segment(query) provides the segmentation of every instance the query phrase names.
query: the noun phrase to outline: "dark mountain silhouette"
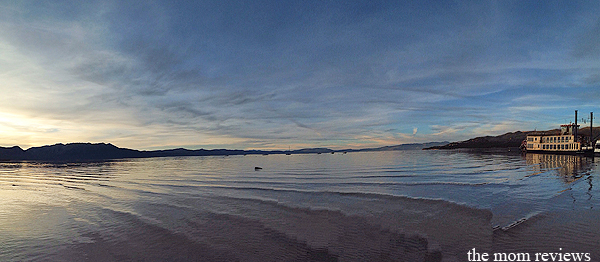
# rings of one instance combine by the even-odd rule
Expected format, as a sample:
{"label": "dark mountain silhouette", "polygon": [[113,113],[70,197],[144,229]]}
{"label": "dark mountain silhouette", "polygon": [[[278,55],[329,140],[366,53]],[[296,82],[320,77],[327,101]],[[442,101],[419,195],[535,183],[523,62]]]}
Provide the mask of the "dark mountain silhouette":
{"label": "dark mountain silhouette", "polygon": [[17,146],[12,146],[14,147],[0,147],[0,159],[23,159],[26,157],[26,153],[24,150]]}
{"label": "dark mountain silhouette", "polygon": [[490,136],[478,137],[470,139],[465,141],[455,142],[440,146],[435,146],[424,149],[445,149],[468,148],[499,148],[518,147],[521,145],[522,141],[526,139],[527,133],[532,131],[526,132],[516,131],[518,132],[512,132],[497,136]]}
{"label": "dark mountain silhouette", "polygon": [[418,143],[402,144],[400,145],[380,147],[378,148],[354,149],[340,150],[337,151],[352,152],[358,152],[381,151],[385,151],[408,150],[420,150],[426,148],[445,145],[449,143],[448,141],[443,141],[445,142],[438,142]]}
{"label": "dark mountain silhouette", "polygon": [[[478,137],[463,141],[449,143],[445,145],[428,147],[423,149],[447,149],[470,148],[503,148],[518,147],[521,145],[522,141],[526,139],[527,134],[534,132],[538,134],[552,135],[556,135],[560,134],[560,129],[551,129],[553,130],[541,131],[519,131],[506,133],[498,136],[490,136]],[[590,127],[587,127],[579,129],[578,134],[579,138],[589,140],[590,134]],[[600,134],[600,128],[593,127],[595,140]]]}
{"label": "dark mountain silhouette", "polygon": [[[165,157],[182,156],[210,156],[221,155],[225,156],[230,155],[265,154],[306,154],[317,153],[344,152],[373,151],[396,150],[420,149],[433,143],[417,144],[410,144],[386,147],[355,150],[334,150],[326,148],[313,148],[294,150],[289,151],[281,150],[266,151],[262,150],[238,150],[220,149],[206,150],[204,149],[192,150],[181,148],[164,150],[142,151],[118,147],[108,143],[78,143],[62,144],[58,144],[34,147],[24,150],[18,146],[8,147],[0,147],[0,160],[7,161],[29,160],[50,161],[78,161],[101,160],[129,158]],[[440,142],[444,144],[448,142]]]}
{"label": "dark mountain silhouette", "polygon": [[5,160],[49,160],[53,161],[68,160],[95,160],[120,158],[143,157],[143,152],[130,149],[119,148],[111,144],[101,143],[97,144],[83,143],[74,143],[70,144],[58,144],[38,147],[34,147],[24,150],[17,146],[9,148],[4,148],[0,147],[0,159]]}

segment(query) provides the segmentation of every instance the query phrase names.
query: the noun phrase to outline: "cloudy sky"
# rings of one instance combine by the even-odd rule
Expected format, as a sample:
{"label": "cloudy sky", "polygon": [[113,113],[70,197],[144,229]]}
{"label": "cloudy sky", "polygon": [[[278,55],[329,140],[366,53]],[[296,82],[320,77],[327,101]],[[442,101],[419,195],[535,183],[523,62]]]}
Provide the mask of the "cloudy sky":
{"label": "cloudy sky", "polygon": [[483,135],[495,135],[518,130],[550,129],[573,120],[574,110],[578,109],[582,118],[595,109],[600,116],[600,1],[327,1],[238,0],[194,1],[0,1],[0,146],[18,145],[24,148],[48,144],[76,142],[109,142],[121,147],[155,149],[176,147],[250,149],[321,147],[338,148],[358,148],[430,141],[455,141]]}

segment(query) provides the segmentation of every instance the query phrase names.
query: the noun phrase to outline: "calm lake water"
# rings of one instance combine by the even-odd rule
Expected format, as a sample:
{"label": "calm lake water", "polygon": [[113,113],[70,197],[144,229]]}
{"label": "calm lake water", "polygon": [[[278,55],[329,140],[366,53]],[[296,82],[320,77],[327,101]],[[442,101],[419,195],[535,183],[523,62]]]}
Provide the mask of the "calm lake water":
{"label": "calm lake water", "polygon": [[[86,163],[38,163],[34,162],[0,163],[0,261],[341,261],[467,261],[467,252],[475,247],[478,252],[527,252],[577,252],[590,253],[592,261],[600,261],[600,199],[598,159],[574,156],[528,154],[524,156],[509,152],[432,151],[391,151],[340,154],[220,156],[136,159]],[[264,168],[255,172],[255,165]]]}

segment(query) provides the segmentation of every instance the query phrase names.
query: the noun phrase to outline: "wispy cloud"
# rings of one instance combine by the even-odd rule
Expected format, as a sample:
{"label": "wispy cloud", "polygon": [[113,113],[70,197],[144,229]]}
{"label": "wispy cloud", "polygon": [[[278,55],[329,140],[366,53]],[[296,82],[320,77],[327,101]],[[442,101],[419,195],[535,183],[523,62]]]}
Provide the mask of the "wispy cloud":
{"label": "wispy cloud", "polygon": [[276,1],[203,1],[188,3],[161,1],[132,3],[93,1],[74,5],[67,2],[39,3],[21,1],[0,4],[0,92],[0,113],[7,115],[0,128],[6,131],[0,145],[36,145],[72,141],[110,142],[139,149],[173,147],[284,148],[288,145],[345,147],[461,139],[519,129],[547,127],[570,116],[575,109],[592,111],[598,96],[599,66],[600,5],[587,3],[530,3],[517,5],[508,2],[444,3],[369,1],[346,3],[315,1],[282,4]]}

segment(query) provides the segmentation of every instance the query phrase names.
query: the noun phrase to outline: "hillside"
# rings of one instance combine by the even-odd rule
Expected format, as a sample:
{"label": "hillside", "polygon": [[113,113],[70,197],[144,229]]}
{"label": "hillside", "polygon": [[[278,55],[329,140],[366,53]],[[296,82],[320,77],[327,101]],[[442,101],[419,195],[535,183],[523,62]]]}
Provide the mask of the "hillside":
{"label": "hillside", "polygon": [[[470,148],[499,148],[518,147],[521,145],[522,141],[526,139],[527,134],[534,132],[538,133],[553,134],[559,134],[561,130],[557,129],[542,131],[519,131],[506,133],[498,136],[490,136],[478,137],[463,141],[455,142],[440,146],[435,146],[424,148],[425,150],[436,149],[447,149]],[[580,128],[578,135],[588,140],[590,136],[590,127]],[[597,140],[600,133],[600,128],[593,127],[594,135]]]}
{"label": "hillside", "polygon": [[439,142],[417,143],[413,143],[390,146],[387,146],[375,148],[355,149],[338,150],[338,151],[351,152],[360,152],[381,151],[385,151],[408,150],[419,150],[432,147],[445,145],[449,143],[448,141],[443,141],[445,142]]}
{"label": "hillside", "polygon": [[450,143],[445,145],[426,148],[427,149],[445,149],[468,148],[500,148],[515,147],[519,147],[523,140],[525,140],[528,132],[517,131],[497,136],[490,136],[478,137],[470,139],[465,141],[455,142]]}
{"label": "hillside", "polygon": [[342,152],[381,151],[421,149],[427,146],[445,144],[448,142],[433,142],[435,143],[413,144],[406,144],[402,145],[354,150],[334,150],[326,148],[311,148],[287,151],[279,150],[266,151],[264,150],[238,150],[220,149],[206,150],[204,149],[192,150],[182,148],[163,150],[145,151],[123,148],[107,143],[83,143],[57,144],[38,147],[34,147],[24,150],[18,146],[8,147],[0,147],[0,160],[5,161],[35,160],[38,161],[87,161],[130,158],[164,157],[185,156],[217,156],[257,154],[308,154]]}

